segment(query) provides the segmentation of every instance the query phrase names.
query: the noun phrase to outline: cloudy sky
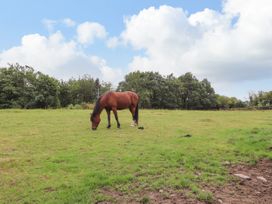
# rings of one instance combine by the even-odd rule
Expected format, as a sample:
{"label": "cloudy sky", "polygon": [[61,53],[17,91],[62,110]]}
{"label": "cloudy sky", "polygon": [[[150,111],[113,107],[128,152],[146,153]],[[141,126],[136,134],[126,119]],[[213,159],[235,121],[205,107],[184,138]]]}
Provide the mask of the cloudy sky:
{"label": "cloudy sky", "polygon": [[190,71],[200,79],[207,78],[211,82],[217,93],[229,96],[235,96],[241,99],[246,99],[250,91],[266,90],[272,90],[272,0],[173,0],[137,0],[132,1],[112,0],[87,1],[83,0],[72,1],[60,0],[56,1],[52,0],[43,1],[31,0],[20,1],[10,0],[1,2],[0,23],[0,66],[5,66],[9,63],[17,63],[31,66],[40,71],[60,79],[67,79],[71,77],[77,77],[87,74],[117,84],[128,72],[137,70],[146,71],[158,71],[164,75],[173,73],[177,76]]}

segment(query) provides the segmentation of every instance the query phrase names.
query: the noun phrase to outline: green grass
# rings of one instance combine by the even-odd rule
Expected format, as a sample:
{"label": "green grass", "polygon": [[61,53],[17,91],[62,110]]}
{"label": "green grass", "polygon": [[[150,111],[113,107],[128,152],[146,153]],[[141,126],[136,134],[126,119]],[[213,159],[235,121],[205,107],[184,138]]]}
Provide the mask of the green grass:
{"label": "green grass", "polygon": [[[0,203],[92,203],[111,198],[98,192],[102,187],[111,187],[129,194],[136,193],[144,189],[156,190],[169,188],[174,189],[185,189],[198,199],[210,202],[212,198],[210,194],[201,190],[202,184],[217,185],[223,184],[228,178],[227,170],[223,163],[227,161],[234,162],[254,162],[262,157],[272,158],[272,111],[181,111],[159,110],[140,110],[140,125],[144,125],[144,130],[130,127],[131,117],[128,111],[119,111],[119,117],[121,124],[121,129],[116,129],[116,124],[112,116],[112,126],[110,130],[106,129],[106,114],[103,112],[102,121],[97,131],[91,131],[89,121],[89,111],[83,110],[0,110]],[[183,137],[190,133],[193,137]],[[149,202],[148,198],[141,202]]]}

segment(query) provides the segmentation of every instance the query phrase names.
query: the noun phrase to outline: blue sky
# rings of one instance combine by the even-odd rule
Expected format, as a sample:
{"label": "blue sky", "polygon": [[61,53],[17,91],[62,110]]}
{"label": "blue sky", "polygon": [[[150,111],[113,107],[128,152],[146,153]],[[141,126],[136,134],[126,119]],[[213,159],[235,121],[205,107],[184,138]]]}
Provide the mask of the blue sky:
{"label": "blue sky", "polygon": [[[95,1],[79,0],[75,1],[69,0],[48,0],[44,1],[28,0],[21,1],[13,0],[1,1],[0,23],[1,27],[0,38],[0,50],[6,49],[20,44],[21,38],[23,36],[32,33],[37,33],[45,35],[48,35],[48,31],[45,27],[42,22],[45,19],[49,19],[58,20],[66,18],[72,19],[76,22],[81,23],[87,21],[97,22],[105,26],[109,35],[119,35],[124,28],[124,17],[136,14],[143,9],[153,6],[158,7],[161,5],[169,5],[175,7],[181,7],[190,13],[191,13],[208,8],[219,10],[221,9],[221,0],[182,0],[184,1],[176,0],[165,1],[159,0],[134,1],[116,0],[112,1],[104,0]],[[94,53],[107,59],[110,60],[113,66],[126,66],[130,59],[133,55],[133,51],[128,49],[105,49],[104,43],[98,42],[90,47],[86,48],[86,52]],[[59,26],[55,29],[60,29],[66,37],[73,37],[75,34],[75,30]],[[125,57],[117,57],[121,55]]]}
{"label": "blue sky", "polygon": [[110,1],[106,0],[93,1],[81,0],[74,1],[70,0],[49,0],[45,1],[27,0],[22,1],[14,0],[10,0],[8,1],[1,1],[0,24],[3,29],[1,29],[0,37],[1,49],[15,45],[20,42],[20,36],[30,33],[46,33],[44,27],[41,23],[42,20],[46,18],[51,19],[61,19],[69,17],[77,22],[92,21],[98,22],[102,24],[106,27],[108,32],[112,35],[118,35],[124,27],[123,20],[124,17],[138,13],[141,10],[153,6],[157,7],[161,5],[169,5],[175,7],[181,7],[191,13],[202,10],[205,8],[210,8],[220,10],[221,8],[221,0],[182,0],[168,1],[156,0],[136,1],[114,0]]}
{"label": "blue sky", "polygon": [[[59,0],[37,1],[31,0],[19,1],[12,0],[1,2],[0,22],[0,65],[4,67],[6,63],[13,63],[28,64],[39,70],[59,78],[77,77],[85,73],[115,83],[121,80],[126,73],[137,70],[146,71],[158,71],[164,75],[172,73],[179,75],[189,71],[201,79],[206,77],[210,80],[218,93],[244,99],[250,91],[269,90],[270,86],[272,65],[269,52],[271,40],[266,37],[272,30],[268,25],[272,18],[270,14],[271,2],[267,0],[266,4],[261,5],[255,0],[249,0],[247,4],[241,0],[200,0],[164,1],[160,0],[132,1],[117,0],[113,1],[102,0],[98,1],[69,1]],[[110,40],[114,40],[113,44],[109,46]],[[252,14],[256,19],[251,18],[248,14]],[[70,24],[63,22],[69,20]]]}

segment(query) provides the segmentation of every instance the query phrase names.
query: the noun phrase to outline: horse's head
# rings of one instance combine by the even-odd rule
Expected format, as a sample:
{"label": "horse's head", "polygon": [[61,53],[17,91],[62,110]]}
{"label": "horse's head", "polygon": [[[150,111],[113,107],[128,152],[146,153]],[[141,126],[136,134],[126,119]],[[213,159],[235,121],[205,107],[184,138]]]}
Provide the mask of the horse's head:
{"label": "horse's head", "polygon": [[97,101],[94,107],[93,111],[91,115],[90,120],[92,124],[92,130],[96,130],[101,120],[100,117],[101,109],[102,111],[100,104],[100,102],[101,96]]}
{"label": "horse's head", "polygon": [[100,116],[99,114],[92,114],[90,118],[90,120],[92,124],[92,130],[96,130],[100,122],[101,121]]}

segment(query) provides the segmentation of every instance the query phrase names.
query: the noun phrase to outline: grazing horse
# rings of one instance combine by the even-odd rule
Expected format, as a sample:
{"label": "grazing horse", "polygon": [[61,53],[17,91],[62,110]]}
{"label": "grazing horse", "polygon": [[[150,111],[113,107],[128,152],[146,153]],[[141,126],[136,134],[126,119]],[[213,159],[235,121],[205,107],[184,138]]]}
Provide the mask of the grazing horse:
{"label": "grazing horse", "polygon": [[139,96],[135,93],[131,91],[119,92],[114,92],[110,91],[100,96],[96,103],[93,111],[91,115],[90,120],[92,124],[92,130],[96,130],[100,122],[100,115],[104,108],[106,110],[108,118],[108,124],[107,128],[111,128],[110,118],[110,114],[112,110],[113,112],[117,123],[117,127],[120,128],[120,124],[118,119],[117,110],[120,110],[128,108],[130,111],[132,115],[134,125],[138,125],[138,112]]}

